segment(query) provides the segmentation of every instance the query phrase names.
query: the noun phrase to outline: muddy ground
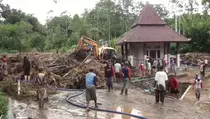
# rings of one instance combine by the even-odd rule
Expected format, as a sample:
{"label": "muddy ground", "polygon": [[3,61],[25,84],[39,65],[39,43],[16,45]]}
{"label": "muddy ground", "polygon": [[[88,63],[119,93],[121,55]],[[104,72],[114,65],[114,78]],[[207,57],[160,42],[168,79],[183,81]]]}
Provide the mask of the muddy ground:
{"label": "muddy ground", "polygon": [[[197,106],[187,101],[180,101],[176,99],[172,98],[166,98],[164,105],[158,104],[154,104],[155,100],[154,96],[147,93],[144,93],[141,89],[131,86],[129,92],[128,96],[124,95],[120,95],[120,90],[121,85],[115,83],[115,90],[112,92],[106,92],[106,90],[97,90],[98,102],[103,105],[99,105],[99,109],[100,108],[119,111],[134,114],[145,117],[149,119],[208,119],[210,116],[209,110],[202,110]],[[75,107],[71,105],[66,102],[66,96],[73,95],[80,92],[59,92],[58,94],[50,96],[49,101],[46,105],[45,109],[43,110],[38,109],[37,103],[32,101],[27,103],[23,103],[17,102],[13,100],[12,102],[13,110],[15,114],[24,117],[30,117],[34,119],[59,119],[57,118],[64,119],[133,119],[135,118],[120,115],[102,112],[93,111],[87,112],[83,109]],[[75,102],[81,104],[85,104],[85,96],[84,94],[72,100]],[[92,101],[91,106],[94,105]]]}
{"label": "muddy ground", "polygon": [[[167,97],[164,105],[159,104],[155,104],[155,96],[145,92],[144,87],[139,88],[133,85],[130,85],[129,96],[120,95],[120,89],[122,84],[114,84],[115,91],[109,93],[104,89],[97,90],[98,102],[103,105],[99,105],[99,109],[100,108],[119,111],[137,115],[145,117],[149,119],[209,119],[210,115],[209,111],[210,109],[208,101],[208,94],[210,91],[210,78],[206,78],[204,86],[205,88],[202,94],[201,101],[198,103],[196,103],[193,90],[191,89],[187,94],[183,101],[180,101],[175,98]],[[49,95],[49,101],[42,110],[38,108],[38,103],[32,99],[19,101],[16,101],[16,99],[11,98],[10,105],[11,103],[11,109],[14,113],[15,118],[22,117],[22,119],[26,119],[29,117],[32,119],[133,119],[135,118],[110,113],[93,111],[87,112],[83,109],[75,107],[67,103],[66,98],[70,95],[74,95],[80,92],[58,92],[54,95]],[[77,78],[82,79],[83,70],[80,71],[81,67],[73,68],[71,67],[75,66],[66,59],[70,59],[67,56],[63,58],[60,58],[64,60],[56,60],[60,63],[55,65],[60,65],[63,61],[67,61],[65,65],[68,65],[72,66],[67,68],[63,73],[64,74],[70,72],[68,76],[65,80],[65,83],[71,83],[77,79]],[[188,76],[183,78],[178,78],[179,82],[185,82],[192,83],[194,79],[195,73],[198,72],[198,68],[193,68],[186,72]],[[85,94],[73,99],[74,102],[85,105]],[[97,66],[96,70],[97,69],[103,69],[101,62],[95,62],[99,64],[97,65],[91,64],[91,66]],[[54,61],[47,59],[45,64],[54,64]],[[151,87],[152,85],[151,83],[147,83],[146,87]],[[90,66],[81,66],[85,69]],[[56,70],[51,71],[57,71],[57,66],[54,66]],[[75,78],[72,74],[75,74],[75,76],[80,76]],[[48,66],[49,69],[55,69],[49,66]],[[45,54],[42,59],[46,59]],[[78,64],[82,61],[76,61]],[[15,90],[17,86],[15,84],[14,88]],[[12,90],[15,94],[18,92]],[[101,70],[97,71],[101,74]],[[65,78],[61,78],[62,82]],[[90,104],[93,106],[93,103]],[[53,59],[52,57],[49,59]],[[71,71],[75,71],[74,73]],[[55,74],[58,72],[54,72]],[[98,82],[102,84],[104,83]]]}

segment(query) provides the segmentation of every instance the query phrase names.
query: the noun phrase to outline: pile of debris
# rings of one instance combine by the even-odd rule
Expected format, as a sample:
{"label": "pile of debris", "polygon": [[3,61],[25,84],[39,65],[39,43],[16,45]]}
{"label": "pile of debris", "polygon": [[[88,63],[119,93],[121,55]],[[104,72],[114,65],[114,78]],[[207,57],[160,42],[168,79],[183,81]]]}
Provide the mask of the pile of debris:
{"label": "pile of debris", "polygon": [[210,60],[210,54],[206,53],[185,53],[187,54],[182,54],[181,57],[182,61],[181,62],[182,64],[187,63],[189,65],[197,66],[200,60],[205,60],[206,58],[209,62]]}
{"label": "pile of debris", "polygon": [[[27,55],[30,60],[31,60],[32,64],[32,72],[36,66],[40,67],[38,66],[44,67],[44,71],[50,72],[56,80],[60,82],[60,87],[65,88],[83,88],[84,86],[84,78],[86,73],[88,72],[89,68],[93,68],[94,69],[96,74],[97,74],[97,81],[98,87],[103,87],[105,84],[103,68],[103,64],[98,61],[100,60],[96,60],[90,56],[86,57],[88,55],[83,52],[85,51],[78,51],[68,55],[70,54],[63,54],[43,53],[28,53]],[[11,55],[7,55],[8,67],[8,72],[10,76],[18,76],[20,77],[23,73],[22,64],[23,66],[23,58],[26,54],[13,54]],[[0,64],[2,64],[2,60],[0,60]],[[14,91],[12,90],[10,91],[6,91],[9,92]],[[0,56],[0,57],[4,57],[2,56]]]}

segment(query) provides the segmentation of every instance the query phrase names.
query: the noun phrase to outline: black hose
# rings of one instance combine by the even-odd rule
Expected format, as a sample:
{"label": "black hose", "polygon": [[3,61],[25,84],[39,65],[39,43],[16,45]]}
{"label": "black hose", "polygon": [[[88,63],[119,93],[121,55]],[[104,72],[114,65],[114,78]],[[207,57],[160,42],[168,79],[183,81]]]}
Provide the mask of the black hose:
{"label": "black hose", "polygon": [[[82,91],[78,94],[74,95],[67,98],[66,101],[70,104],[74,106],[82,108],[86,108],[86,106],[81,105],[71,102],[70,99],[74,98],[83,94],[84,92],[85,94],[85,90],[79,89],[73,89],[59,88],[55,88],[51,86],[47,86],[50,88],[60,91]],[[105,112],[111,113],[124,115],[137,118],[140,119],[147,119],[147,118],[140,116],[127,113],[121,112],[110,110],[95,108],[90,107],[91,110],[93,110]],[[31,83],[35,83],[35,81],[33,80],[29,81],[21,81],[24,82]]]}
{"label": "black hose", "polygon": [[[91,110],[93,110],[105,112],[111,113],[124,115],[137,118],[140,119],[147,119],[147,118],[140,116],[127,113],[121,112],[110,110],[96,108],[90,107]],[[72,96],[71,96],[66,99],[67,102],[74,106],[82,108],[86,108],[86,106],[81,105],[74,103],[71,101],[69,100],[71,99],[81,95],[85,92],[85,90],[80,93]]]}

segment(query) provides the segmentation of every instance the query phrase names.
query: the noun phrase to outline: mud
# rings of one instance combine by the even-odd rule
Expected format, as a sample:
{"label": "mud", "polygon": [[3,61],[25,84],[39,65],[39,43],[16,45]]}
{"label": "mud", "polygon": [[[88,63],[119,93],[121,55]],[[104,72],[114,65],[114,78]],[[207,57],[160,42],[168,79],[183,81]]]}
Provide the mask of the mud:
{"label": "mud", "polygon": [[[141,89],[129,89],[129,96],[120,95],[120,91],[116,89],[114,92],[109,93],[104,90],[97,90],[98,102],[103,105],[99,105],[99,108],[107,109],[112,110],[134,114],[141,116],[147,117],[149,119],[205,119],[209,118],[210,115],[208,111],[198,109],[190,103],[184,101],[182,102],[172,98],[166,98],[164,105],[154,103],[155,98],[151,95],[143,93]],[[83,109],[78,108],[68,104],[65,99],[69,95],[73,95],[79,92],[60,92],[57,94],[49,97],[49,102],[45,106],[44,110],[38,109],[38,103],[31,101],[27,103],[23,103],[13,100],[13,110],[16,116],[23,117],[29,117],[35,119],[59,119],[57,118],[64,119],[103,119],[135,119],[130,117],[121,115],[102,112],[93,111],[87,112]],[[72,100],[80,104],[85,105],[85,94],[82,95]],[[93,102],[91,102],[91,106],[95,106]],[[122,85],[117,85],[120,86]]]}

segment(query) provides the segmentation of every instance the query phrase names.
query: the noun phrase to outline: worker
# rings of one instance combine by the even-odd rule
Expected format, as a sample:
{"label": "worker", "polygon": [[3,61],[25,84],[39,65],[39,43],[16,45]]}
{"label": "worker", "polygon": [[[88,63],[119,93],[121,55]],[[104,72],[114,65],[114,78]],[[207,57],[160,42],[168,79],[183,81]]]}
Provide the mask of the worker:
{"label": "worker", "polygon": [[31,64],[30,60],[26,57],[28,56],[24,56],[23,65],[24,72],[24,76],[25,80],[29,80],[30,78]]}
{"label": "worker", "polygon": [[106,62],[105,73],[104,72],[106,81],[108,88],[108,92],[110,92],[111,88],[113,91],[113,78],[115,78],[115,75],[114,68],[110,63]]}
{"label": "worker", "polygon": [[3,58],[3,63],[1,67],[1,69],[5,70],[6,72],[7,68],[7,59],[5,54]]}
{"label": "worker", "polygon": [[208,60],[206,59],[204,60],[205,64],[205,66],[206,68],[208,64]]}
{"label": "worker", "polygon": [[201,77],[205,77],[205,63],[203,61],[200,66],[200,74],[203,76]]}
{"label": "worker", "polygon": [[141,74],[141,77],[145,77],[145,67],[142,61],[140,64],[140,68],[141,72],[140,70]]}
{"label": "worker", "polygon": [[96,75],[97,74],[93,73],[93,68],[90,68],[88,73],[87,73],[85,77],[86,91],[86,96],[87,106],[86,110],[89,111],[89,102],[92,100],[94,100],[95,104],[95,107],[98,108],[97,104],[96,91]]}
{"label": "worker", "polygon": [[195,80],[193,86],[193,90],[195,86],[195,92],[196,98],[199,102],[201,93],[201,88],[203,88],[203,84],[201,78],[201,77],[198,76]]}
{"label": "worker", "polygon": [[178,87],[179,85],[177,80],[174,74],[170,75],[172,76],[169,81],[169,89],[172,96],[174,94],[178,100],[178,96],[179,92]]}
{"label": "worker", "polygon": [[146,63],[147,71],[147,75],[150,76],[151,74],[151,67],[152,69],[151,64],[148,59],[147,61],[147,65]]}
{"label": "worker", "polygon": [[121,90],[121,96],[123,93],[125,89],[125,95],[128,95],[128,90],[129,80],[131,80],[131,72],[129,67],[128,66],[128,62],[125,62],[125,63],[122,69],[123,81],[123,86]]}
{"label": "worker", "polygon": [[120,63],[117,61],[114,65],[115,70],[116,82],[119,83],[121,78],[121,72],[120,74],[121,68],[122,68]]}
{"label": "worker", "polygon": [[2,71],[0,69],[0,80],[1,82],[4,78]]}
{"label": "worker", "polygon": [[161,66],[159,71],[155,74],[155,84],[156,92],[155,96],[156,100],[156,103],[159,103],[159,99],[163,105],[164,103],[165,94],[166,86],[166,82],[168,79],[168,77],[165,71],[163,71],[163,66]]}
{"label": "worker", "polygon": [[39,102],[39,108],[43,108],[44,106],[44,104],[47,100],[48,102],[48,96],[46,88],[47,84],[47,80],[48,80],[45,74],[46,73],[43,73],[41,68],[40,67],[39,71],[35,71],[32,73],[35,73],[33,78],[35,78],[37,86],[37,99]]}
{"label": "worker", "polygon": [[128,55],[128,60],[132,68],[133,66],[133,54],[130,53],[129,57]]}

